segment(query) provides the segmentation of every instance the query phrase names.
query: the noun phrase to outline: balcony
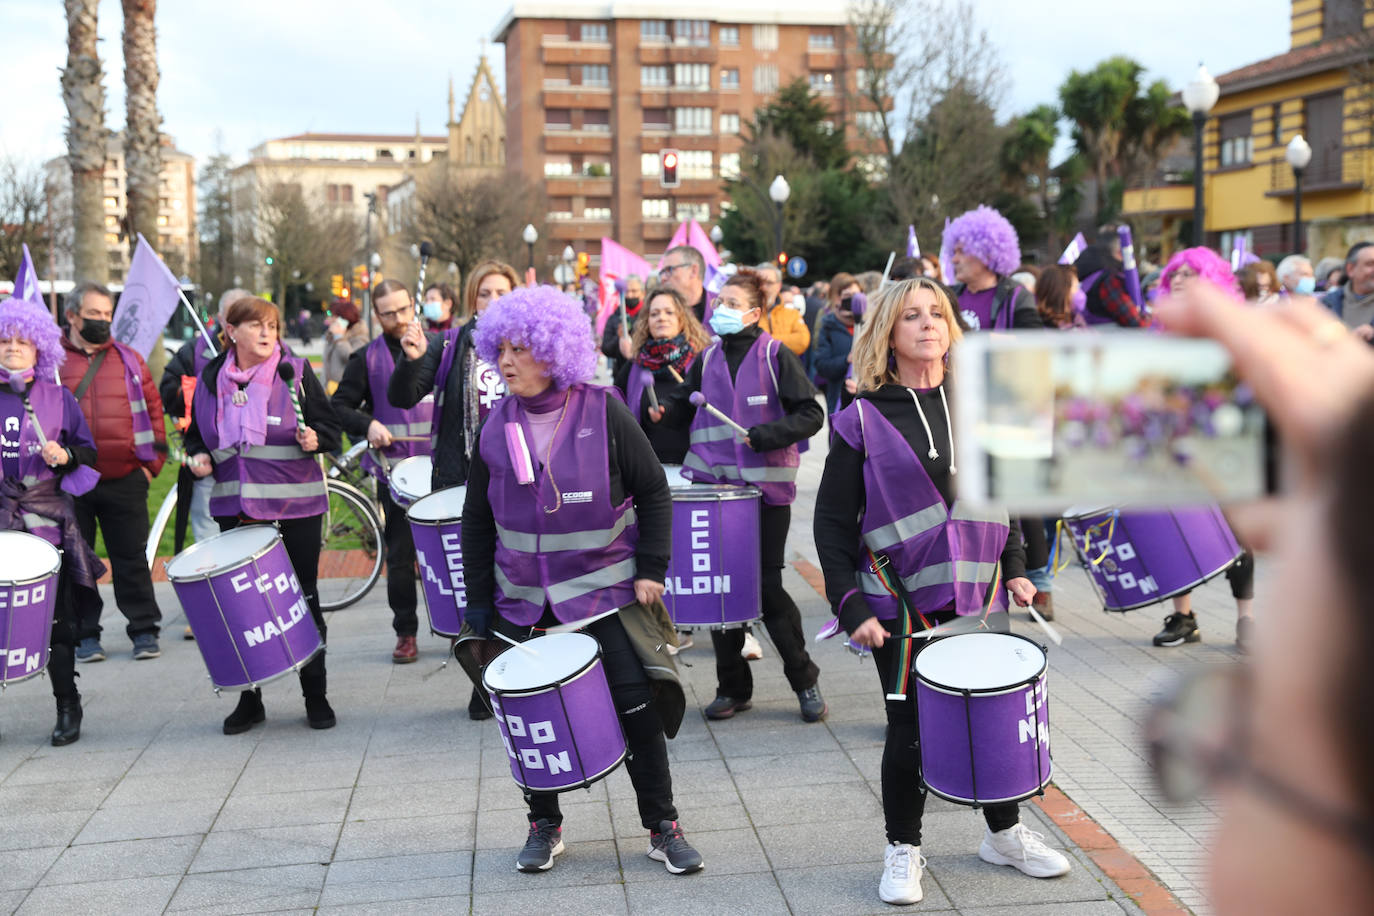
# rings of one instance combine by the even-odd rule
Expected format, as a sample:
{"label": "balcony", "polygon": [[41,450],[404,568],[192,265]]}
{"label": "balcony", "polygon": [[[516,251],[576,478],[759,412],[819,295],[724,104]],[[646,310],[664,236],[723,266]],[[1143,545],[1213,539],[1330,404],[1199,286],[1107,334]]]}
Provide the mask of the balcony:
{"label": "balcony", "polygon": [[610,87],[580,86],[553,86],[545,85],[543,92],[543,108],[548,109],[609,109],[611,105]]}
{"label": "balcony", "polygon": [[668,94],[670,100],[665,107],[714,107],[720,97],[708,87],[690,86],[674,87],[669,88]]}
{"label": "balcony", "polygon": [[645,218],[642,222],[642,236],[645,241],[666,241],[672,238],[677,225],[676,221],[669,219],[651,219]]}
{"label": "balcony", "polygon": [[1182,215],[1191,214],[1193,207],[1193,189],[1191,185],[1159,185],[1148,187],[1126,189],[1123,196],[1122,214],[1130,216],[1145,216]]}
{"label": "balcony", "polygon": [[[640,132],[641,153],[655,153],[664,148],[673,148],[681,150],[704,150],[717,151],[725,147],[722,136],[714,132],[699,134],[683,134],[670,129],[656,130],[645,128]],[[728,146],[732,152],[738,146],[737,142]]]}
{"label": "balcony", "polygon": [[839,53],[834,47],[824,48],[809,48],[806,54],[807,69],[816,70],[839,70],[841,63],[841,57]]}
{"label": "balcony", "polygon": [[681,45],[675,44],[668,47],[667,57],[668,63],[704,63],[713,64],[718,60],[719,54],[718,48],[711,46]]}
{"label": "balcony", "polygon": [[541,45],[541,61],[547,65],[588,64],[610,64],[612,56],[610,43],[573,42],[558,36],[544,36]]}
{"label": "balcony", "polygon": [[551,197],[569,197],[580,196],[609,197],[612,189],[612,179],[607,177],[558,176],[544,178],[546,194]]}
{"label": "balcony", "polygon": [[672,189],[662,188],[659,177],[641,177],[639,189],[641,197],[646,198],[664,197],[689,198],[714,197],[722,193],[722,178],[713,175],[709,178],[682,179],[679,187]]}
{"label": "balcony", "polygon": [[[1323,150],[1314,148],[1312,160],[1303,174],[1303,193],[1356,191],[1362,188],[1365,171],[1374,165],[1374,151],[1367,149],[1343,149],[1339,148]],[[1270,173],[1268,197],[1285,197],[1294,195],[1295,183],[1293,171],[1284,157],[1280,156],[1269,162]]]}
{"label": "balcony", "polygon": [[613,149],[613,139],[608,131],[584,131],[562,130],[555,132],[546,130],[543,137],[543,151],[547,153],[599,153],[610,154]]}
{"label": "balcony", "polygon": [[613,223],[611,219],[593,219],[571,218],[548,222],[549,236],[561,242],[598,239],[613,234]]}

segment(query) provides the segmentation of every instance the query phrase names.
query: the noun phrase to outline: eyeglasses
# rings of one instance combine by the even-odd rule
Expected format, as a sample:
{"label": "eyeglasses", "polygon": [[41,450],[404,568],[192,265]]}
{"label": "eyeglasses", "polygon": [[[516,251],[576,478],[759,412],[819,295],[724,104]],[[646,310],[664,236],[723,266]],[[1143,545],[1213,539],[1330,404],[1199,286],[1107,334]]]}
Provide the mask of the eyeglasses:
{"label": "eyeglasses", "polygon": [[388,311],[377,311],[376,314],[378,318],[389,321],[396,319],[401,315],[413,311],[412,308],[407,307],[396,310]]}
{"label": "eyeglasses", "polygon": [[680,264],[669,265],[665,265],[656,272],[660,279],[665,279],[671,275],[674,270],[681,268],[690,266],[690,263],[678,263]]}
{"label": "eyeglasses", "polygon": [[1231,665],[1206,669],[1180,683],[1173,694],[1157,701],[1147,720],[1146,730],[1152,765],[1159,788],[1171,802],[1190,803],[1224,781],[1234,781],[1289,814],[1355,845],[1367,858],[1374,859],[1374,822],[1319,798],[1273,774],[1252,759],[1250,724],[1253,718],[1251,672],[1245,665]]}

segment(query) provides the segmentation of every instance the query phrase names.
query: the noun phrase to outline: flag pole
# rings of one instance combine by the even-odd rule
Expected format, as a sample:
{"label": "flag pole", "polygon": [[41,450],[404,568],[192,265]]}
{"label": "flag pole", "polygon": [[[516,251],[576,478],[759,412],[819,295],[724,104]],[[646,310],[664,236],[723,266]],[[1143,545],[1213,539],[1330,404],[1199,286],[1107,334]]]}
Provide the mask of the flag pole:
{"label": "flag pole", "polygon": [[211,350],[216,356],[219,352],[219,348],[215,343],[194,307],[189,302],[179,284],[177,290],[181,302],[190,315],[193,322]]}

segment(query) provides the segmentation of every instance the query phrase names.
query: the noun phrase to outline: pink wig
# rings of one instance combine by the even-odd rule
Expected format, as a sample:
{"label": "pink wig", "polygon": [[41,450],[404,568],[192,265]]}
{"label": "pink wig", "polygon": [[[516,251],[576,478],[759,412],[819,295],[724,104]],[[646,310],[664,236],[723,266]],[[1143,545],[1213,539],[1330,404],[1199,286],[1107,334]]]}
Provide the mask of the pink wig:
{"label": "pink wig", "polygon": [[493,302],[478,319],[472,339],[480,357],[494,365],[497,361],[502,340],[525,345],[537,361],[545,363],[556,388],[562,390],[593,377],[596,366],[596,351],[588,318],[578,302],[550,286],[540,286],[533,289],[519,288]]}
{"label": "pink wig", "polygon": [[1021,262],[1018,236],[1011,224],[995,209],[982,205],[964,213],[948,224],[944,231],[942,251],[953,252],[956,247],[962,248],[963,252],[978,259],[995,274],[1001,277],[1009,276],[1016,271]]}
{"label": "pink wig", "polygon": [[1173,276],[1180,267],[1186,265],[1202,279],[1206,280],[1239,299],[1242,295],[1238,282],[1227,261],[1211,249],[1204,247],[1194,247],[1177,251],[1167,263],[1161,275],[1160,286],[1161,293],[1167,296],[1171,291]]}
{"label": "pink wig", "polygon": [[11,298],[0,303],[0,337],[22,337],[33,343],[37,350],[36,377],[46,380],[54,380],[56,371],[65,360],[65,353],[61,344],[61,331],[49,312],[40,305],[16,298]]}

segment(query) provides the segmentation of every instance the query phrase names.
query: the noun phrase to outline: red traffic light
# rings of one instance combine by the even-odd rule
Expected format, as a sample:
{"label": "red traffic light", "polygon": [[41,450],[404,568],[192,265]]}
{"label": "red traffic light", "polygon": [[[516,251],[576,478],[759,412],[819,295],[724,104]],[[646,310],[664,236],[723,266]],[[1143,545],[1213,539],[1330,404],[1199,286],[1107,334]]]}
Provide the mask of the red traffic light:
{"label": "red traffic light", "polygon": [[788,255],[784,252],[780,252],[778,256],[778,260],[779,266],[786,266],[788,259]]}
{"label": "red traffic light", "polygon": [[667,167],[671,168],[677,166],[677,153],[670,151],[664,154],[663,159],[663,164]]}
{"label": "red traffic light", "polygon": [[680,183],[678,176],[679,152],[674,149],[666,149],[661,151],[660,156],[661,168],[660,183],[663,188],[677,188]]}

